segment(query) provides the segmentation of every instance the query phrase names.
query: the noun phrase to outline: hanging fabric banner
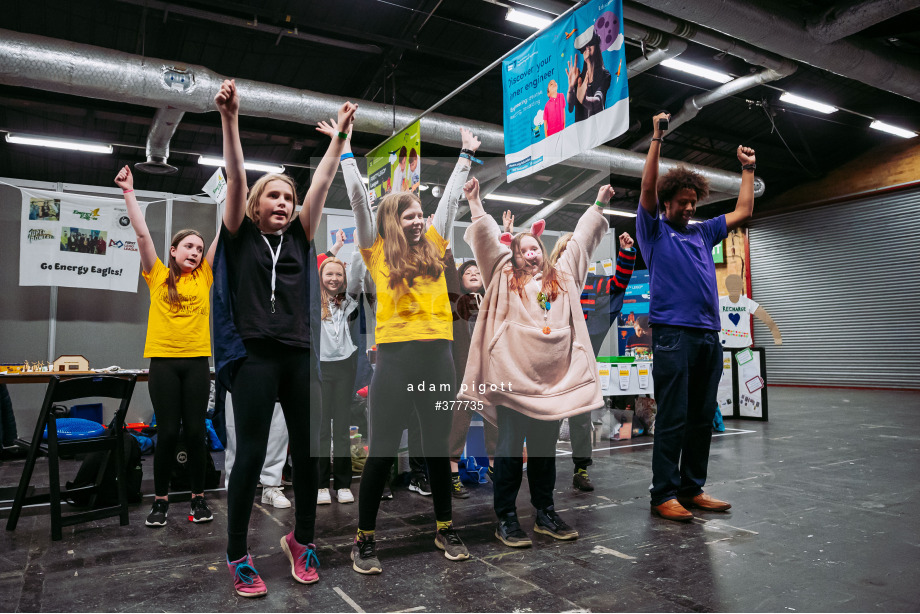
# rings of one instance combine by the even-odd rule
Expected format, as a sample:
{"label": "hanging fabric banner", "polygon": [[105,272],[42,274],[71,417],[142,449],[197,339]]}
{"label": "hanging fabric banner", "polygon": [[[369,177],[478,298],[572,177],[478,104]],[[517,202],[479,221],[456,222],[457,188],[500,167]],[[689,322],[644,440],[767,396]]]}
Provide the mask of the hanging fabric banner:
{"label": "hanging fabric banner", "polygon": [[506,173],[509,182],[592,149],[625,132],[629,125],[627,74],[623,30],[622,0],[594,0],[559,22],[504,61],[502,66]]}
{"label": "hanging fabric banner", "polygon": [[22,191],[22,212],[20,254],[20,286],[56,286],[137,292],[140,260],[135,233],[131,226],[124,200],[29,189]]}
{"label": "hanging fabric banner", "polygon": [[420,122],[417,121],[366,154],[368,169],[368,188],[373,201],[391,192],[410,191],[418,195],[420,182]]}

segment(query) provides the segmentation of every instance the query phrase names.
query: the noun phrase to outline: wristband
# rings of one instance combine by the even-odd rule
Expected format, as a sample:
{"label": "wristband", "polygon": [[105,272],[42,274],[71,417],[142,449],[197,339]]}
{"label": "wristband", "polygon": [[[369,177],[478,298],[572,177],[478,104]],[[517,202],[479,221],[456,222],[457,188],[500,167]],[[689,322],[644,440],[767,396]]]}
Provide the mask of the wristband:
{"label": "wristband", "polygon": [[462,152],[459,156],[459,157],[467,159],[472,162],[482,165],[483,163],[482,161],[476,158],[472,155],[468,153],[464,153]]}
{"label": "wristband", "polygon": [[343,161],[350,158],[354,158],[354,154],[352,152],[348,152],[343,154],[340,156],[340,161]]}
{"label": "wristband", "polygon": [[125,194],[135,191],[132,189],[126,189],[128,190],[123,189],[123,194]]}
{"label": "wristband", "polygon": [[594,204],[600,207],[603,208],[607,207],[607,204],[599,200],[597,200]]}
{"label": "wristband", "polygon": [[654,137],[650,140],[652,141],[656,141],[664,143],[663,142],[663,137]]}
{"label": "wristband", "polygon": [[347,140],[348,138],[348,134],[344,132],[339,131],[338,133],[338,137],[343,140]]}
{"label": "wristband", "polygon": [[461,148],[461,154],[469,154],[470,156],[474,156],[476,152],[472,150],[467,148],[463,148],[462,150]]}
{"label": "wristband", "polygon": [[748,163],[750,164],[746,164],[742,165],[742,171],[751,170],[749,171],[754,171],[756,168],[756,164],[754,163]]}

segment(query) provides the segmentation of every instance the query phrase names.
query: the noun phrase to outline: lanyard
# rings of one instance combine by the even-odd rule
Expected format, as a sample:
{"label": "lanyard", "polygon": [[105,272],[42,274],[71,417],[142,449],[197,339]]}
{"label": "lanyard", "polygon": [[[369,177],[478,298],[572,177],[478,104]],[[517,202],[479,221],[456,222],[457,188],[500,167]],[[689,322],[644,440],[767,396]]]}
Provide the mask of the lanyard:
{"label": "lanyard", "polygon": [[271,312],[275,314],[275,298],[276,276],[276,266],[280,256],[281,248],[283,241],[283,235],[280,235],[279,245],[278,245],[277,250],[273,250],[267,238],[263,235],[262,237],[269,249],[272,259],[271,290]]}

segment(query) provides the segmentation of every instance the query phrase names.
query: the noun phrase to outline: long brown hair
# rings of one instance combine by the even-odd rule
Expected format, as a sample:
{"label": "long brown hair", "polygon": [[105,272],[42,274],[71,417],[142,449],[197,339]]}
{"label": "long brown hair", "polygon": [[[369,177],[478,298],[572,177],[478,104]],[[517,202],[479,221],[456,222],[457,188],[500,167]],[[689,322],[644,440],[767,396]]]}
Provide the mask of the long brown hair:
{"label": "long brown hair", "polygon": [[[181,275],[181,268],[177,262],[170,249],[168,264],[169,273],[166,281],[167,289],[167,301],[170,307],[170,312],[174,311],[178,313],[181,309],[182,303],[182,298],[178,292],[177,287],[177,282]],[[202,262],[205,258],[204,243],[204,238],[199,232],[193,229],[183,229],[176,233],[171,240],[170,248],[177,248],[182,241],[190,235],[198,236],[202,241],[203,250],[197,267],[190,273],[193,277],[197,275]]]}
{"label": "long brown hair", "polygon": [[412,205],[421,202],[413,193],[404,191],[391,193],[383,197],[379,202],[376,221],[376,229],[379,236],[383,239],[385,259],[390,271],[389,280],[389,288],[395,288],[404,282],[412,288],[415,278],[421,276],[430,276],[436,279],[440,277],[445,269],[445,265],[434,244],[423,234],[418,244],[410,247],[400,223],[402,213]]}
{"label": "long brown hair", "polygon": [[564,290],[559,280],[560,276],[547,254],[541,239],[529,232],[523,232],[514,237],[510,246],[512,253],[512,270],[508,272],[510,290],[518,293],[522,300],[526,300],[526,292],[525,287],[532,277],[531,275],[517,265],[514,258],[515,254],[520,254],[520,245],[523,237],[531,237],[535,239],[543,255],[541,292],[547,296],[550,302],[555,301],[560,293]]}
{"label": "long brown hair", "polygon": [[275,173],[267,173],[259,178],[253,185],[248,194],[245,213],[257,226],[259,222],[259,201],[266,188],[267,184],[272,181],[277,180],[283,181],[291,187],[293,199],[293,203],[291,215],[288,222],[295,216],[298,201],[296,185],[293,179],[287,175]]}
{"label": "long brown hair", "polygon": [[[339,307],[345,295],[345,289],[347,286],[347,273],[344,262],[335,257],[328,257],[322,263],[319,268],[321,301],[321,311],[322,309],[321,319],[326,320],[331,318],[331,312],[329,308],[329,304],[330,300],[334,300]],[[322,280],[322,277],[325,267],[331,263],[342,266],[343,272],[343,280],[342,291],[334,296],[330,294]]]}

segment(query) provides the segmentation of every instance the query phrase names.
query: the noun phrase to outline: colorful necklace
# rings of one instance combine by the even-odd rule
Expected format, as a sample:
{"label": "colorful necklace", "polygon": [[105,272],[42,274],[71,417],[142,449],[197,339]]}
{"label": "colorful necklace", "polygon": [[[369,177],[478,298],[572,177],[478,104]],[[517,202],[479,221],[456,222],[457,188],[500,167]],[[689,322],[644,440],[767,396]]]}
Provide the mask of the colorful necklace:
{"label": "colorful necklace", "polygon": [[551,307],[551,303],[546,295],[541,291],[537,296],[538,303],[543,311],[544,325],[542,332],[547,335],[550,335],[551,330],[547,323],[548,313]]}

